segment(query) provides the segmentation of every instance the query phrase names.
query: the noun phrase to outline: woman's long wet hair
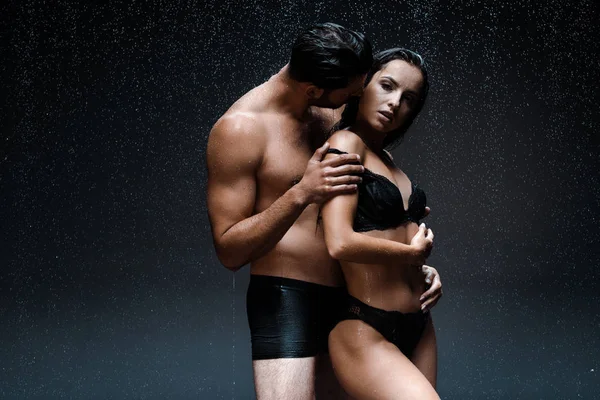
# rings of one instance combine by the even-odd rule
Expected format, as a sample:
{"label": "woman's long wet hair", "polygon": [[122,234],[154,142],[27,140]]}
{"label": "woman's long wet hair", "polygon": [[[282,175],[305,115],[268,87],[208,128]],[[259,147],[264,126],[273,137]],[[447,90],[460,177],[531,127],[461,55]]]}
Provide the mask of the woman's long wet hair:
{"label": "woman's long wet hair", "polygon": [[[402,60],[416,67],[421,71],[423,78],[423,85],[420,93],[419,100],[414,109],[413,113],[407,119],[404,124],[394,131],[388,133],[383,144],[385,149],[390,150],[400,144],[406,132],[422,109],[428,93],[429,88],[428,75],[424,59],[417,53],[407,49],[401,48],[392,48],[380,52],[375,55],[373,64],[366,77],[365,83],[365,87],[369,84],[375,73],[380,70],[388,63],[395,60]],[[341,119],[333,128],[332,133],[338,130],[347,128],[355,123],[360,101],[360,97],[352,97],[347,104],[342,115]]]}

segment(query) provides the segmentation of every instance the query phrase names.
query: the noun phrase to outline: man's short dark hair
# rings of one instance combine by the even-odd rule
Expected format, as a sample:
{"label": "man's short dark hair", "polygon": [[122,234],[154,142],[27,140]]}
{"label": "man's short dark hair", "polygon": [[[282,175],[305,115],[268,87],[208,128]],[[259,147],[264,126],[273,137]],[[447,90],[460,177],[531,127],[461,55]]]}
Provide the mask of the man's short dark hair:
{"label": "man's short dark hair", "polygon": [[373,62],[372,47],[370,43],[363,34],[348,29],[333,23],[323,23],[311,27],[301,33],[294,43],[289,64],[289,72],[292,79],[301,82],[309,82],[320,88],[329,89],[337,89],[345,87],[355,78],[368,72]]}

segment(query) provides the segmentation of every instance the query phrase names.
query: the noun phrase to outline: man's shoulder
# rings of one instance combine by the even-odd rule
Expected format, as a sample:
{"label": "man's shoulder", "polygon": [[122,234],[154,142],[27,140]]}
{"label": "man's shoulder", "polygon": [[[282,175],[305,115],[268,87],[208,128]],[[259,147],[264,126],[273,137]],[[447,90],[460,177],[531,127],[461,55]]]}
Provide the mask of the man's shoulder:
{"label": "man's shoulder", "polygon": [[237,137],[243,139],[248,136],[258,139],[265,136],[265,125],[272,115],[266,103],[265,94],[265,83],[252,89],[241,97],[220,117],[214,125],[211,134],[225,135]]}
{"label": "man's shoulder", "polygon": [[207,149],[207,162],[209,167],[218,165],[222,171],[228,170],[227,165],[234,169],[230,171],[234,174],[239,174],[239,166],[243,166],[249,168],[254,168],[261,163],[264,152],[266,140],[266,136],[258,118],[252,113],[239,111],[231,112],[227,111],[214,125],[209,135]]}
{"label": "man's shoulder", "polygon": [[236,100],[225,113],[223,117],[234,115],[239,115],[254,116],[262,114],[268,111],[269,95],[270,93],[268,89],[269,88],[268,81],[251,89]]}
{"label": "man's shoulder", "polygon": [[245,141],[248,140],[264,140],[264,132],[262,119],[260,113],[252,111],[236,110],[228,110],[214,125],[210,134],[211,139],[225,139]]}

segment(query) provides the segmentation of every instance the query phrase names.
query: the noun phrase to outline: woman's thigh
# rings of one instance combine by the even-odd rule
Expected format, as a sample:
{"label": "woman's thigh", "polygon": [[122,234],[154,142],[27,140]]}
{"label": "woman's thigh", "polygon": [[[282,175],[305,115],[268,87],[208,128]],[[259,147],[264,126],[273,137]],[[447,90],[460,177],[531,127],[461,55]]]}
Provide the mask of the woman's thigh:
{"label": "woman's thigh", "polygon": [[339,323],[329,335],[329,349],[334,370],[341,384],[348,394],[359,400],[365,399],[387,399],[402,400],[417,399],[421,400],[440,399],[427,379],[397,347],[386,340],[382,335],[369,325],[359,320],[346,320]]}
{"label": "woman's thigh", "polygon": [[423,374],[427,378],[434,388],[436,387],[437,371],[437,348],[435,332],[431,316],[430,317],[424,330],[420,340],[412,354],[411,360],[413,363]]}

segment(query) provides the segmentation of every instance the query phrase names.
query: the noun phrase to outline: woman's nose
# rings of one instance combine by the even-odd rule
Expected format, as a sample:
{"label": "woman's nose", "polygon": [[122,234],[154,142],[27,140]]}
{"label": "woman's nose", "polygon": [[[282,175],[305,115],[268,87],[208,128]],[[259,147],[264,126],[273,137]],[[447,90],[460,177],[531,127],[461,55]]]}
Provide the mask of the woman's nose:
{"label": "woman's nose", "polygon": [[399,107],[401,102],[402,97],[402,93],[397,94],[399,95],[395,95],[391,97],[390,98],[388,104],[392,109],[395,109]]}

